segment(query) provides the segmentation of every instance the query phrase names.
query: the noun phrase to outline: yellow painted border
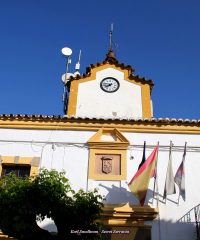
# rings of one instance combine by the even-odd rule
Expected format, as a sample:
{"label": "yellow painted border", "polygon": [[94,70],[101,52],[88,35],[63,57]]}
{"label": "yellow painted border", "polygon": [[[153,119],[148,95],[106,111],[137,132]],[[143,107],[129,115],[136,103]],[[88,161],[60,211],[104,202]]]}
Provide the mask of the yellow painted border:
{"label": "yellow painted border", "polygon": [[147,84],[140,84],[141,86],[142,102],[142,108],[143,118],[149,118],[153,117],[152,109],[151,105],[151,101],[150,86]]}
{"label": "yellow painted border", "polygon": [[[118,129],[105,129],[101,128],[88,140],[89,152],[89,177],[90,179],[101,180],[125,180],[126,178],[127,166],[126,167],[127,150],[126,152],[128,145],[129,147],[129,142]],[[121,174],[119,175],[96,174],[95,173],[95,164],[96,156],[97,154],[120,155],[121,163]],[[102,141],[101,138],[102,135],[109,135],[113,136],[115,140],[111,141]]]}
{"label": "yellow painted border", "polygon": [[102,210],[103,210],[102,215],[102,223],[106,225],[118,225],[130,226],[135,224],[137,226],[143,226],[145,221],[150,221],[156,218],[158,213],[158,210],[149,206],[144,206],[132,205],[128,203],[126,204],[105,204],[105,205]]}
{"label": "yellow painted border", "polygon": [[141,88],[142,108],[142,114],[143,118],[150,118],[152,117],[151,106],[151,92],[150,85],[147,83],[141,83],[137,81],[134,80],[133,76],[130,80],[130,74],[131,74],[130,70],[126,69],[121,69],[121,68],[109,63],[106,63],[100,66],[96,66],[95,68],[91,69],[91,73],[89,76],[82,79],[75,80],[71,81],[70,86],[70,93],[69,98],[67,115],[70,116],[76,116],[77,101],[78,95],[78,90],[79,84],[84,82],[91,81],[96,79],[96,73],[107,68],[113,68],[124,73],[124,80],[129,81],[127,82],[133,83],[140,86]]}
{"label": "yellow painted border", "polygon": [[[127,148],[129,145],[130,144],[128,140],[121,134],[119,130],[115,129],[105,129],[101,128],[99,131],[88,140],[88,144],[90,149],[94,148],[103,149],[127,149]],[[105,141],[101,140],[101,136],[104,135],[109,135],[114,137],[116,139],[112,141]]]}
{"label": "yellow painted border", "polygon": [[27,129],[50,130],[68,130],[91,131],[98,131],[100,128],[109,129],[117,128],[120,132],[129,132],[152,133],[163,133],[178,134],[176,133],[183,134],[200,134],[200,123],[196,122],[184,122],[176,120],[172,121],[162,120],[154,121],[150,119],[146,121],[125,120],[121,120],[115,119],[117,120],[89,119],[80,119],[82,118],[76,119],[72,118],[54,119],[38,117],[39,118],[32,118],[26,117],[22,118],[14,117],[0,117],[0,128],[11,129]]}
{"label": "yellow painted border", "polygon": [[139,206],[126,204],[127,205],[121,204],[108,204],[103,207],[101,215],[100,222],[109,229],[122,230],[128,230],[130,234],[123,235],[125,234],[112,234],[111,237],[112,240],[119,240],[124,239],[129,240],[133,240],[136,234],[137,230],[147,230],[151,231],[151,225],[147,225],[146,221],[151,221],[157,217],[158,211],[154,208],[152,208],[148,206],[142,206],[144,207]]}
{"label": "yellow painted border", "polygon": [[32,176],[37,175],[39,170],[39,166],[40,158],[38,157],[28,157],[12,156],[0,156],[0,177],[2,173],[2,164],[9,164],[30,165],[31,167],[30,172],[30,176]]}

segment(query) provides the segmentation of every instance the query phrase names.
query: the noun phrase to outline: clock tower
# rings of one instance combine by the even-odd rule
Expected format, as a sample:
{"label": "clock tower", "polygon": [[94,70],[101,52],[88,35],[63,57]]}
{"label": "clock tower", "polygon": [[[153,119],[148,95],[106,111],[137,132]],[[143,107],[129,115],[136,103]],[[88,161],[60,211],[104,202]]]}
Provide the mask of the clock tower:
{"label": "clock tower", "polygon": [[126,65],[118,62],[113,51],[110,49],[108,52],[104,61],[96,64],[92,64],[86,69],[86,73],[81,76],[77,75],[76,77],[70,79],[68,83],[69,91],[69,97],[68,106],[66,114],[69,116],[95,118],[107,118],[138,119],[151,118],[153,114],[152,110],[151,93],[153,86],[153,80],[147,80],[134,74],[134,70],[130,65]]}

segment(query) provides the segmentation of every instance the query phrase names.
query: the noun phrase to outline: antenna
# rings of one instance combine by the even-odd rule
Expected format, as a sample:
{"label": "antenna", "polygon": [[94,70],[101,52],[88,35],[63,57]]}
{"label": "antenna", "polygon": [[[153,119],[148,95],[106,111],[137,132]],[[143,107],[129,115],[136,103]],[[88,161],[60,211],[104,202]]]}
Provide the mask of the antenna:
{"label": "antenna", "polygon": [[64,85],[63,94],[62,100],[64,104],[64,109],[63,107],[64,113],[64,115],[67,111],[67,109],[68,99],[69,93],[67,85],[67,82],[70,76],[74,75],[70,73],[68,73],[69,64],[71,64],[71,58],[70,58],[72,54],[72,50],[70,48],[66,47],[63,47],[61,51],[64,56],[67,57],[66,67],[66,71],[64,75],[63,73],[62,80]]}
{"label": "antenna", "polygon": [[80,70],[80,64],[81,54],[81,50],[80,48],[79,54],[78,61],[75,66],[75,70]]}
{"label": "antenna", "polygon": [[65,86],[67,82],[67,78],[68,72],[69,64],[71,64],[71,58],[70,58],[72,54],[72,50],[70,48],[66,47],[63,47],[61,51],[64,56],[67,57],[66,69],[65,78],[64,82],[62,78],[62,80],[63,82]]}
{"label": "antenna", "polygon": [[109,34],[109,45],[108,54],[107,52],[105,60],[108,61],[117,61],[115,54],[115,52],[113,50],[113,43],[112,39],[113,29],[113,24],[112,22]]}
{"label": "antenna", "polygon": [[111,29],[109,33],[109,51],[112,51],[112,39],[113,27],[113,23],[111,23]]}

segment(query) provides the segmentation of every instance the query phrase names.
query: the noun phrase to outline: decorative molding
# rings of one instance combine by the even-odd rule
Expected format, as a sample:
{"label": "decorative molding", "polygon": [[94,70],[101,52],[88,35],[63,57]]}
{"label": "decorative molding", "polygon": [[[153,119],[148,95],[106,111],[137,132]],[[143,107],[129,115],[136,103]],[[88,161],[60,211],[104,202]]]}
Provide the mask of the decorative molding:
{"label": "decorative molding", "polygon": [[102,222],[107,225],[117,225],[134,226],[132,225],[139,226],[144,225],[145,220],[146,221],[151,221],[157,217],[158,211],[158,210],[149,206],[141,206],[125,204],[108,204],[103,207],[102,218]]}
{"label": "decorative molding", "polygon": [[[102,213],[100,222],[104,225],[105,229],[108,229],[107,233],[109,233],[109,229],[111,234],[107,234],[110,238],[108,239],[117,240],[125,239],[128,240],[140,240],[142,235],[142,239],[151,239],[151,226],[146,224],[145,221],[151,221],[157,217],[158,211],[155,209],[148,206],[140,207],[142,206],[129,205],[128,203],[125,205],[104,205]],[[114,233],[118,232],[121,234],[116,234]]]}
{"label": "decorative molding", "polygon": [[[129,145],[129,141],[121,134],[119,130],[115,129],[107,129],[101,128],[99,131],[88,140],[88,144],[90,149],[94,148],[99,149],[127,149],[127,148]],[[105,141],[103,140],[102,139],[103,136],[110,136],[110,140]]]}
{"label": "decorative molding", "polygon": [[100,128],[109,129],[117,128],[120,132],[130,132],[153,133],[161,133],[196,134],[200,134],[200,120],[178,119],[159,118],[159,119],[151,118],[153,119],[100,119],[92,118],[94,119],[84,118],[79,118],[63,116],[46,116],[38,115],[40,116],[32,115],[0,115],[0,128],[11,129],[27,129],[50,130],[68,130],[91,131],[98,131]]}
{"label": "decorative molding", "polygon": [[[129,145],[129,141],[122,135],[118,129],[104,129],[102,128],[88,140],[89,152],[89,177],[90,179],[101,180],[124,180],[126,179],[127,165],[127,152],[126,150]],[[117,161],[112,163],[114,168],[113,169],[117,170],[107,174],[105,173],[100,173],[99,167],[100,167],[99,159],[98,155],[101,155],[110,156],[114,159],[111,161]],[[120,172],[117,175],[116,172]],[[117,164],[118,162],[118,165],[114,165]]]}

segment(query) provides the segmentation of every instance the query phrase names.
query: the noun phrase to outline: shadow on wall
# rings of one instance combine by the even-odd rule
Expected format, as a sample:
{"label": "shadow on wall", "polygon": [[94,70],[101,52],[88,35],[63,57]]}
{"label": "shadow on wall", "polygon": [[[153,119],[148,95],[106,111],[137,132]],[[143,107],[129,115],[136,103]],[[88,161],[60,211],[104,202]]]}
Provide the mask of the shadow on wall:
{"label": "shadow on wall", "polygon": [[196,227],[194,223],[184,223],[180,222],[164,221],[165,220],[158,221],[157,219],[152,222],[152,240],[161,240],[159,239],[166,240],[200,240],[197,238]]}
{"label": "shadow on wall", "polygon": [[[110,204],[133,204],[140,205],[139,201],[132,192],[128,191],[127,190],[126,188],[122,187],[117,187],[114,185],[113,185],[110,187],[104,185],[100,183],[99,186],[107,190],[108,192],[106,196],[105,197],[105,203]],[[148,203],[151,204],[156,201],[157,195],[157,193],[154,194],[152,190],[150,189],[148,189],[146,196],[145,204],[147,205]],[[159,202],[164,204],[165,202],[165,200],[163,200],[163,195],[159,194],[158,193],[159,201]],[[174,201],[170,199],[168,199],[166,200],[172,202],[177,205],[178,203],[178,201]],[[155,199],[154,197],[155,195]]]}
{"label": "shadow on wall", "polygon": [[104,185],[100,183],[99,186],[105,188],[108,192],[108,193],[105,197],[105,203],[112,204],[128,204],[126,203],[133,204],[139,204],[139,202],[137,198],[131,192],[127,191],[127,189],[123,187],[117,187],[114,185],[113,185],[110,187]]}
{"label": "shadow on wall", "polygon": [[[174,222],[162,220],[158,220],[158,217],[157,219],[146,223],[152,226],[151,236],[148,235],[150,234],[144,234],[144,230],[140,229],[137,233],[134,239],[137,240],[145,240],[149,239],[158,240],[184,240],[195,239],[199,240],[197,237],[196,229],[196,225],[194,223],[178,222]],[[99,186],[105,188],[108,192],[104,199],[106,199],[105,203],[119,204],[123,206],[124,205],[129,204],[129,206],[134,205],[138,205],[140,206],[138,199],[131,192],[127,191],[127,189],[123,187],[117,187],[113,185],[110,187],[106,186],[102,184],[99,184]],[[156,201],[158,200],[153,198],[153,191],[149,189],[146,196],[145,206],[148,203],[156,205]],[[165,200],[161,200],[164,198],[163,197],[160,193],[159,196],[159,202],[161,203],[165,203]],[[178,202],[176,202],[170,199],[167,199],[167,201],[170,201],[177,205]],[[155,193],[155,198],[157,198],[157,196]],[[126,239],[126,237],[124,238],[120,238],[122,239]]]}

